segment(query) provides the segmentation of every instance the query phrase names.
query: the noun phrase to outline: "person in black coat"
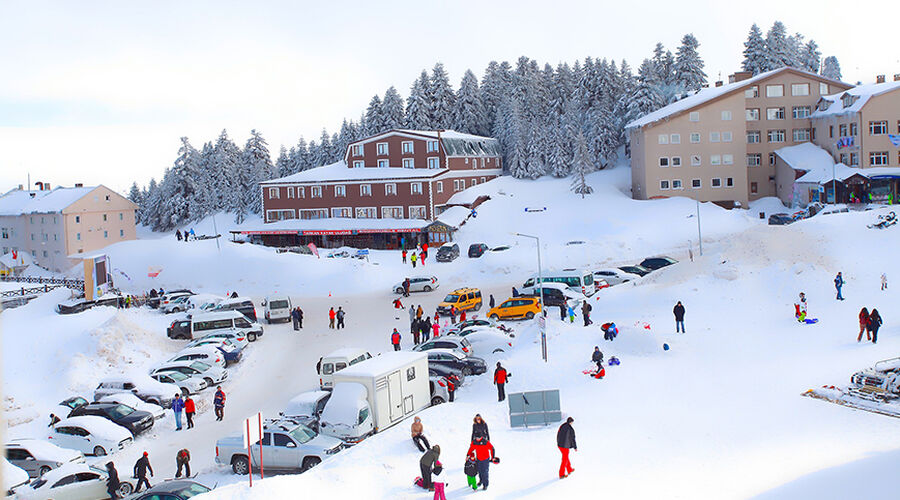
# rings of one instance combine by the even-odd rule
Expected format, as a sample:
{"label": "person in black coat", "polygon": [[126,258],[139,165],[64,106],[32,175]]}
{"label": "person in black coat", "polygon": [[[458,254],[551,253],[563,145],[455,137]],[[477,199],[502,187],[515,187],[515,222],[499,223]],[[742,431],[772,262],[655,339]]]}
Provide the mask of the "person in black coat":
{"label": "person in black coat", "polygon": [[110,497],[111,500],[115,500],[119,499],[117,491],[120,486],[120,482],[118,476],[117,470],[115,468],[114,463],[111,461],[106,464],[107,475],[108,473],[107,482],[107,493]]}
{"label": "person in black coat", "polygon": [[877,344],[877,336],[878,330],[882,324],[882,319],[880,315],[877,310],[873,308],[869,316],[868,323],[868,328],[872,333],[872,342]]}
{"label": "person in black coat", "polygon": [[490,294],[489,299],[489,306],[490,308],[494,308],[495,306],[495,300],[492,294]]}
{"label": "person in black coat", "polygon": [[675,317],[676,325],[676,333],[680,332],[685,334],[684,321],[685,309],[681,302],[682,301],[678,301],[673,310],[673,313]]}
{"label": "person in black coat", "polygon": [[422,487],[433,491],[432,474],[433,467],[438,460],[440,453],[440,449],[439,445],[435,445],[424,453],[420,460],[420,470],[423,480]]}
{"label": "person in black coat", "polygon": [[599,372],[602,368],[603,358],[603,353],[600,351],[598,346],[596,346],[592,355],[592,361],[597,365],[597,369]]}
{"label": "person in black coat", "polygon": [[480,414],[476,414],[473,420],[472,433],[470,441],[474,442],[477,436],[481,436],[485,437],[485,439],[489,441],[490,439],[488,426],[481,416]]}
{"label": "person in black coat", "polygon": [[135,463],[134,470],[134,477],[138,479],[138,481],[134,492],[139,492],[141,488],[142,484],[146,484],[148,490],[152,487],[146,477],[148,469],[152,478],[154,474],[148,458],[148,453],[145,451],[140,459]]}
{"label": "person in black coat", "polygon": [[577,451],[577,447],[574,430],[571,424],[575,421],[572,417],[568,417],[565,423],[560,426],[557,435],[557,445],[562,455],[562,459],[559,472],[560,479],[565,478],[574,471],[569,460],[569,452],[571,448]]}

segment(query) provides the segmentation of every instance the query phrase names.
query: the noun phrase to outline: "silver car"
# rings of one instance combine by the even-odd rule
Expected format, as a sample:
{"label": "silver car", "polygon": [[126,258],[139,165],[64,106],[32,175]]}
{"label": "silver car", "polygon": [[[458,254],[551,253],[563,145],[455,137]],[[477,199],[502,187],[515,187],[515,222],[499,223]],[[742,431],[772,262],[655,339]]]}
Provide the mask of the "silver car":
{"label": "silver car", "polygon": [[216,444],[216,463],[223,465],[230,465],[234,473],[241,475],[249,473],[251,458],[254,468],[259,468],[260,450],[263,454],[265,469],[290,472],[305,472],[346,447],[343,442],[333,437],[320,434],[302,424],[296,424],[287,419],[281,421],[266,421],[263,431],[262,451],[258,440],[250,449],[250,459],[248,459],[247,450],[243,443],[243,438],[240,434],[220,439]]}
{"label": "silver car", "polygon": [[51,470],[62,466],[68,463],[85,463],[84,454],[78,451],[59,447],[52,443],[33,439],[20,439],[11,441],[5,445],[6,456],[10,463],[26,471],[31,478],[40,477]]}
{"label": "silver car", "polygon": [[[439,280],[434,276],[411,276],[407,278],[410,280],[409,292],[430,292],[439,287]],[[404,293],[404,282],[402,281],[393,287],[395,293],[402,294]]]}

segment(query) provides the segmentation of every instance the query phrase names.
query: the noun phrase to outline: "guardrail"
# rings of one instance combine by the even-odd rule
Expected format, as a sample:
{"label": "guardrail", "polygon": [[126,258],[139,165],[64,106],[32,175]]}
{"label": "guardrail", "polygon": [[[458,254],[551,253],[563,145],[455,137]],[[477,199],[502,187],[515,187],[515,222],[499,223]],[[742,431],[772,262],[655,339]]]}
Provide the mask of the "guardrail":
{"label": "guardrail", "polygon": [[50,285],[46,284],[41,287],[25,288],[23,287],[19,289],[0,292],[0,297],[4,298],[21,297],[25,297],[48,292],[51,290],[59,288],[68,287],[66,284],[60,284]]}
{"label": "guardrail", "polygon": [[61,286],[76,290],[84,291],[84,280],[77,279],[55,278],[28,276],[0,276],[0,282],[9,282],[28,283],[44,285],[56,285],[54,288]]}

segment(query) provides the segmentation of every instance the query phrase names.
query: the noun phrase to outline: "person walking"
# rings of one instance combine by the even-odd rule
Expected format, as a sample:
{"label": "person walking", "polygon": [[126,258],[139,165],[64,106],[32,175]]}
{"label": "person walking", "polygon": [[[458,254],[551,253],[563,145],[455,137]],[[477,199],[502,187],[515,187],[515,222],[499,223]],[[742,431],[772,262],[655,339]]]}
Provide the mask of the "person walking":
{"label": "person walking", "polygon": [[187,421],[187,428],[190,429],[194,427],[193,420],[194,414],[196,413],[196,409],[194,400],[188,394],[184,401],[184,409]]}
{"label": "person walking", "polygon": [[574,323],[575,315],[574,309],[573,309],[571,305],[567,305],[567,310],[568,316],[570,323]]}
{"label": "person walking", "polygon": [[602,369],[603,355],[599,348],[599,346],[595,346],[595,348],[592,354],[592,360],[597,366],[598,373]]}
{"label": "person walking", "polygon": [[673,309],[673,313],[675,317],[676,327],[676,333],[685,333],[684,322],[685,309],[681,301],[679,300]]}
{"label": "person walking", "polygon": [[196,236],[193,228],[191,228],[190,231],[190,235],[191,239],[196,240]]}
{"label": "person walking", "polygon": [[182,234],[180,230],[176,230],[176,237],[178,242],[182,241]]}
{"label": "person walking", "polygon": [[421,305],[419,305],[416,310],[415,317],[417,319],[421,319],[424,313],[424,311]]}
{"label": "person walking", "polygon": [[886,273],[882,273],[881,278],[881,290],[883,291],[887,289],[888,287]]}
{"label": "person walking", "polygon": [[462,310],[460,313],[459,323],[463,323],[465,322],[467,318],[467,314],[465,310]]}
{"label": "person walking", "polygon": [[489,466],[491,462],[495,460],[495,452],[494,448],[488,439],[483,436],[478,436],[472,442],[467,452],[467,456],[475,456],[479,482],[477,484],[481,485],[483,490],[487,490],[489,483]]}
{"label": "person walking", "polygon": [[565,302],[563,302],[559,304],[560,316],[561,321],[565,321],[567,314],[567,306]]}
{"label": "person walking", "polygon": [[489,440],[490,440],[488,424],[487,426],[486,422],[480,414],[476,414],[473,419],[472,431],[470,441],[474,442],[477,437],[482,436]]}
{"label": "person walking", "polygon": [[106,463],[107,477],[107,493],[110,497],[111,500],[119,500],[118,491],[120,485],[120,481],[118,477],[118,473],[112,461]]}
{"label": "person walking", "polygon": [[586,327],[593,323],[590,319],[590,314],[592,307],[586,299],[582,304],[582,311],[584,327]]}
{"label": "person walking", "polygon": [[439,321],[435,321],[432,325],[432,337],[434,338],[438,338],[440,333],[440,328]]}
{"label": "person walking", "polygon": [[405,264],[406,264],[407,258],[407,251],[408,250],[404,249],[402,251],[402,263]]}
{"label": "person walking", "polygon": [[180,394],[176,394],[174,399],[172,403],[172,409],[175,415],[176,429],[174,430],[178,431],[182,430],[182,425],[181,420],[182,416],[182,412],[184,409],[184,403],[182,399]]}
{"label": "person walking", "polygon": [[391,342],[395,351],[400,351],[400,346],[401,336],[399,332],[395,327],[391,335]]}
{"label": "person walking", "polygon": [[438,460],[440,453],[440,445],[435,445],[425,452],[420,459],[420,469],[422,480],[422,487],[430,491],[434,491],[434,486],[432,482],[432,472],[434,467]]}
{"label": "person walking", "polygon": [[403,283],[404,294],[405,298],[410,296],[410,288],[411,282],[410,278],[406,277]]}
{"label": "person walking", "polygon": [[457,388],[460,384],[460,380],[458,376],[452,371],[447,377],[448,382],[448,386],[449,402],[454,402],[455,398],[454,395]]}
{"label": "person walking", "polygon": [[298,306],[297,308],[298,314],[298,325],[300,329],[303,329],[303,320],[304,314],[302,309]]}
{"label": "person walking", "polygon": [[332,306],[329,311],[329,328],[334,330],[335,326],[336,313],[334,310]]}
{"label": "person walking", "polygon": [[134,470],[134,477],[138,480],[134,492],[136,493],[140,491],[142,485],[146,485],[147,489],[152,488],[147,478],[147,472],[149,471],[151,478],[154,475],[152,467],[149,461],[148,452],[144,451],[142,457],[135,463]]}
{"label": "person walking", "polygon": [[424,452],[431,447],[427,439],[423,433],[424,428],[420,417],[416,416],[411,426],[411,435],[414,443],[420,452]]}
{"label": "person walking", "polygon": [[295,307],[291,312],[291,316],[293,323],[293,327],[294,331],[299,331],[299,307]]}
{"label": "person walking", "polygon": [[214,412],[216,416],[216,421],[222,421],[224,417],[224,409],[226,398],[225,394],[221,387],[222,386],[218,386],[214,398]]}
{"label": "person walking", "polygon": [[572,417],[568,417],[565,423],[560,426],[557,435],[557,444],[562,456],[559,472],[559,479],[567,478],[574,470],[571,465],[569,458],[570,449],[577,451],[577,447],[574,430],[571,424],[575,421]]}
{"label": "person walking", "polygon": [[837,292],[836,300],[844,300],[841,293],[844,282],[841,272],[838,272],[834,280],[835,287]]}
{"label": "person walking", "polygon": [[431,317],[427,317],[421,324],[421,328],[420,329],[422,336],[423,341],[426,342],[430,339],[432,328]]}
{"label": "person walking", "polygon": [[426,256],[426,255],[424,251],[420,253],[419,259],[420,263],[423,267],[425,266]]}
{"label": "person walking", "polygon": [[477,462],[473,453],[469,455],[467,455],[466,461],[464,465],[464,472],[467,477],[467,485],[477,492]]}
{"label": "person walking", "polygon": [[494,383],[497,387],[498,395],[498,402],[501,402],[505,400],[505,385],[509,377],[511,376],[504,367],[503,368],[501,364],[498,360],[494,374]]}
{"label": "person walking", "polygon": [[489,308],[491,308],[491,309],[495,307],[495,300],[492,294],[490,294],[489,297]]}
{"label": "person walking", "polygon": [[343,311],[341,306],[339,306],[338,310],[336,313],[337,324],[336,328],[339,329],[345,328],[344,320],[345,314],[345,312]]}
{"label": "person walking", "polygon": [[519,296],[519,291],[513,286],[511,291],[512,293],[512,297],[514,297],[514,298]]}
{"label": "person walking", "polygon": [[450,310],[451,324],[455,324],[456,322],[456,314],[457,310],[455,306],[456,305],[451,305]]}
{"label": "person walking", "polygon": [[871,333],[868,328],[869,317],[869,313],[866,307],[863,307],[860,312],[858,317],[859,319],[860,330],[859,331],[857,342],[860,342],[864,331],[866,332],[868,341],[871,341]]}
{"label": "person walking", "polygon": [[869,316],[868,324],[868,328],[871,332],[872,340],[871,338],[873,344],[877,344],[877,334],[879,329],[882,324],[882,319],[876,308],[873,308]]}
{"label": "person walking", "polygon": [[411,329],[411,333],[413,337],[414,343],[415,345],[419,345],[420,341],[420,334],[422,321],[418,319],[413,321],[413,325]]}
{"label": "person walking", "polygon": [[186,469],[185,470],[185,477],[191,477],[190,463],[190,452],[186,448],[178,451],[176,455],[177,471],[175,477],[176,479],[181,477],[182,473],[182,468]]}
{"label": "person walking", "polygon": [[410,260],[413,268],[417,267],[416,266],[417,258],[417,254],[414,250],[410,256]]}
{"label": "person walking", "polygon": [[412,331],[413,325],[416,318],[416,310],[414,306],[410,304],[409,312],[408,310],[411,331]]}

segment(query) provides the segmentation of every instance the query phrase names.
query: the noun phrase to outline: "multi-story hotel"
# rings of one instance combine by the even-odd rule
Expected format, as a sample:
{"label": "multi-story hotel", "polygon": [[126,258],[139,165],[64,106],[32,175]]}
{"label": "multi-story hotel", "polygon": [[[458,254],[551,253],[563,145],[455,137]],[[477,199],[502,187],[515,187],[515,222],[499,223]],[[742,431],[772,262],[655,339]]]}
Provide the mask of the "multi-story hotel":
{"label": "multi-story hotel", "polygon": [[753,76],[745,72],[731,74],[728,85],[718,81],[715,87],[707,88],[633,121],[626,126],[630,142],[632,174],[632,196],[636,199],[648,199],[673,196],[685,196],[730,207],[747,207],[749,200],[776,195],[775,171],[776,149],[812,140],[817,132],[811,127],[810,118],[819,99],[850,88],[847,84],[793,68],[786,67]]}

